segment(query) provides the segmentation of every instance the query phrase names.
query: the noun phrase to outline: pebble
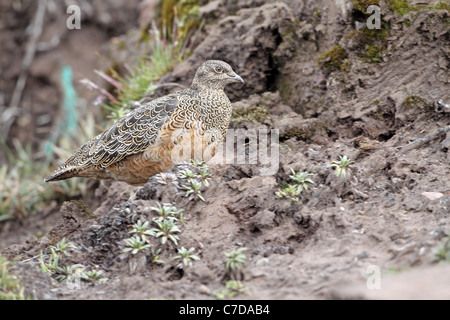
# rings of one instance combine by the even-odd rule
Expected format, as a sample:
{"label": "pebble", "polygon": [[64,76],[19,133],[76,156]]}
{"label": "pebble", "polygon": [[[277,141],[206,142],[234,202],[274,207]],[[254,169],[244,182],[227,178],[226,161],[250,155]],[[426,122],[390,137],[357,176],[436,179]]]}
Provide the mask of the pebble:
{"label": "pebble", "polygon": [[436,200],[444,196],[442,193],[438,192],[424,192],[422,193],[421,194],[421,195],[426,197],[427,198],[432,201],[435,200]]}

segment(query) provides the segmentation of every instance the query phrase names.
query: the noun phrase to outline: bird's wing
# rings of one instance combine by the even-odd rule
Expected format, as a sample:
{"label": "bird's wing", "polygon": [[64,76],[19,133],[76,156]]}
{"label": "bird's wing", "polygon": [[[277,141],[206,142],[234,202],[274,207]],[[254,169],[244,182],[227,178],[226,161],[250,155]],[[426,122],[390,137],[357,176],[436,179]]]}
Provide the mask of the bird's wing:
{"label": "bird's wing", "polygon": [[178,107],[180,96],[176,94],[172,94],[157,99],[143,105],[119,120],[110,128],[89,141],[82,146],[65,162],[64,167],[76,167],[80,168],[92,166],[99,166],[105,168],[123,159],[128,156],[142,152],[149,146],[155,142],[160,132],[163,125],[170,120],[174,110]]}

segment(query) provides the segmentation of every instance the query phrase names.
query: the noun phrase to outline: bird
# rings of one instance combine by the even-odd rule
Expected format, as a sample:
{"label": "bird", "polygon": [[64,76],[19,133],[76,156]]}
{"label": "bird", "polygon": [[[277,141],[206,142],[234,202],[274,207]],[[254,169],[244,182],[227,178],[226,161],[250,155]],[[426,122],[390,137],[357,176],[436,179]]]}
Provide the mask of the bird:
{"label": "bird", "polygon": [[177,164],[190,160],[198,160],[207,161],[212,158],[223,141],[230,123],[232,110],[231,103],[224,90],[227,85],[236,82],[244,83],[243,79],[236,73],[228,63],[220,60],[206,60],[197,68],[191,87],[149,101],[144,98],[138,103],[138,107],[114,123],[111,127],[85,143],[80,147],[56,170],[44,179],[45,183],[77,177],[93,178],[103,180],[114,180],[123,181],[134,186],[144,185],[150,177],[169,170]]}

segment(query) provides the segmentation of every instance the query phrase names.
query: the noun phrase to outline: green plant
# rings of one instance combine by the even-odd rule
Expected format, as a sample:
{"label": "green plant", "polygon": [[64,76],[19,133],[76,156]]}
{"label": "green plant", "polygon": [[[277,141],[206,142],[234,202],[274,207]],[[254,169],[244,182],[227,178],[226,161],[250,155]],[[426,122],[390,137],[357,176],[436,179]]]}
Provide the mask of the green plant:
{"label": "green plant", "polygon": [[39,260],[42,272],[52,275],[56,273],[58,269],[59,259],[60,261],[60,255],[53,250],[55,249],[51,249],[51,254],[50,254],[47,262],[45,262],[45,260],[44,255],[42,249],[40,252],[40,258]]}
{"label": "green plant", "polygon": [[184,210],[185,209],[177,209],[176,207],[169,203],[165,203],[162,205],[158,202],[156,207],[151,207],[151,210],[155,211],[161,216],[159,217],[175,219],[180,221],[184,226],[185,220],[185,218],[183,214]]}
{"label": "green plant", "polygon": [[292,175],[289,176],[295,183],[298,188],[300,191],[309,189],[308,188],[308,183],[310,184],[314,184],[314,183],[311,178],[308,177],[313,176],[313,174],[306,172],[299,172],[297,173],[291,168]]}
{"label": "green plant", "polygon": [[42,271],[47,274],[56,276],[57,280],[62,281],[66,280],[69,275],[72,274],[75,269],[82,267],[82,266],[78,264],[70,266],[59,266],[62,256],[70,256],[72,251],[77,250],[76,244],[64,238],[54,245],[50,246],[50,254],[46,263],[43,250],[40,251],[40,255],[39,260]]}
{"label": "green plant", "polygon": [[0,255],[0,300],[23,300],[27,299],[24,294],[24,288],[21,284],[15,272],[11,270],[12,264],[6,257]]}
{"label": "green plant", "polygon": [[205,201],[205,200],[201,193],[202,185],[203,184],[199,181],[195,179],[190,179],[188,185],[183,185],[182,187],[187,190],[186,194],[186,198],[187,197],[192,194],[195,195],[203,201]]}
{"label": "green plant", "polygon": [[301,189],[300,189],[295,185],[285,183],[284,182],[275,194],[277,197],[284,198],[292,200],[296,202],[299,202],[299,196],[301,192]]}
{"label": "green plant", "polygon": [[241,281],[233,280],[229,280],[225,283],[225,287],[235,294],[246,294],[247,290],[246,288]]}
{"label": "green plant", "polygon": [[205,200],[201,192],[202,186],[209,187],[209,181],[210,175],[208,167],[204,161],[191,160],[191,165],[192,163],[193,170],[187,168],[179,171],[179,177],[187,182],[181,187],[186,190],[186,197],[192,195],[196,196],[203,201]]}
{"label": "green plant", "polygon": [[147,244],[147,240],[144,236],[138,237],[140,236],[136,236],[124,240],[124,246],[125,246],[122,251],[125,253],[131,252],[132,255],[136,254],[141,251],[145,250],[151,247],[151,246],[148,242]]}
{"label": "green plant", "polygon": [[145,237],[148,235],[152,236],[153,235],[154,235],[152,231],[148,228],[149,226],[149,222],[147,221],[146,220],[143,224],[141,220],[138,220],[133,226],[132,230],[129,231],[129,233],[136,233],[142,237],[143,239],[147,239]]}
{"label": "green plant", "polygon": [[194,180],[197,176],[197,175],[193,173],[190,169],[180,170],[180,177],[189,181]]}
{"label": "green plant", "polygon": [[432,251],[434,255],[434,261],[437,262],[450,262],[450,232],[448,232],[446,237],[442,240],[441,244],[432,250]]}
{"label": "green plant", "polygon": [[228,280],[225,284],[226,288],[219,291],[212,292],[212,293],[217,299],[222,300],[226,298],[232,298],[238,294],[246,294],[247,292],[247,288],[243,285],[241,281],[232,280]]}
{"label": "green plant", "polygon": [[7,157],[8,164],[3,164],[0,168],[0,178],[2,182],[0,185],[0,221],[12,218],[14,216],[27,217],[35,213],[44,203],[52,198],[52,194],[51,189],[43,185],[42,177],[47,167],[41,162],[36,160],[32,155],[32,151],[31,144],[24,146],[17,140],[13,140],[14,148],[14,152],[0,137],[0,144]]}
{"label": "green plant", "polygon": [[226,271],[229,275],[237,271],[239,271],[244,267],[246,260],[246,256],[243,252],[247,250],[247,248],[243,247],[236,249],[228,253],[225,253],[225,257],[226,257],[224,262]]}
{"label": "green plant", "polygon": [[88,282],[98,282],[102,283],[107,281],[107,278],[103,277],[104,276],[104,272],[101,270],[89,270],[91,271],[86,271],[81,273],[80,276],[80,278]]}
{"label": "green plant", "polygon": [[201,167],[200,170],[199,176],[201,177],[202,181],[203,184],[207,187],[209,187],[209,177],[212,175],[210,175],[208,167],[205,165]]}
{"label": "green plant", "polygon": [[164,263],[164,261],[160,259],[161,249],[162,248],[159,248],[155,250],[153,248],[151,249],[152,255],[152,261],[153,263],[162,264]]}
{"label": "green plant", "polygon": [[196,249],[192,247],[189,249],[187,249],[183,247],[179,249],[177,249],[178,253],[178,255],[172,258],[175,259],[182,259],[182,262],[184,266],[188,266],[190,267],[192,266],[192,262],[193,260],[197,261],[201,259],[197,256],[193,254],[195,250]]}
{"label": "green plant", "polygon": [[328,166],[336,168],[335,169],[335,176],[342,179],[346,179],[347,177],[347,171],[348,167],[355,162],[351,160],[345,155],[343,156],[339,156],[339,161],[332,161],[330,165]]}
{"label": "green plant", "polygon": [[153,228],[151,229],[153,232],[156,238],[161,238],[161,244],[165,244],[168,240],[171,240],[177,247],[179,238],[175,233],[177,233],[181,232],[181,231],[175,223],[175,218],[169,219],[171,218],[167,218],[159,217],[161,218],[153,219],[153,221],[157,226],[157,228]]}
{"label": "green plant", "polygon": [[153,210],[157,212],[160,216],[164,218],[169,217],[174,217],[182,215],[183,209],[177,209],[176,207],[169,203],[164,203],[162,206],[158,201],[157,206],[159,207],[151,207],[151,210]]}
{"label": "green plant", "polygon": [[57,267],[54,273],[55,275],[55,279],[61,282],[68,281],[66,280],[71,280],[72,278],[77,276],[81,273],[84,268],[84,266],[80,264],[73,264],[75,265]]}
{"label": "green plant", "polygon": [[308,184],[314,184],[313,180],[310,178],[313,174],[306,172],[296,172],[291,168],[292,174],[289,176],[293,183],[281,183],[280,188],[275,193],[276,197],[286,198],[296,202],[300,202],[299,196],[303,190],[308,190]]}
{"label": "green plant", "polygon": [[[49,164],[54,162],[59,164],[70,156],[70,152],[77,148],[80,144],[91,138],[95,135],[96,122],[92,113],[87,113],[84,119],[79,118],[79,126],[81,129],[76,136],[65,135],[58,140],[56,136],[50,140],[58,141],[55,143],[48,141],[42,150],[37,152],[33,150],[31,143],[23,144],[16,140],[12,140],[12,146],[8,145],[3,138],[0,138],[0,145],[4,152],[7,158],[7,164],[0,165],[0,179],[3,183],[0,186],[0,221],[17,217],[25,218],[31,216],[54,199],[64,200],[85,194],[87,186],[82,179],[75,178],[48,184],[43,181],[43,177],[47,175],[49,171]],[[57,160],[52,159],[52,155],[56,155]],[[41,156],[43,153],[47,157]],[[58,165],[54,163],[53,166]]]}
{"label": "green plant", "polygon": [[206,161],[201,161],[191,160],[192,165],[197,169],[198,173],[195,178],[205,185],[207,187],[209,187],[209,181],[208,181],[211,175],[209,172],[209,169],[205,162]]}
{"label": "green plant", "polygon": [[70,251],[72,250],[76,250],[77,248],[76,244],[73,242],[69,241],[65,238],[62,238],[56,245],[49,247],[54,250],[55,253],[59,254],[63,254],[67,256],[70,256]]}

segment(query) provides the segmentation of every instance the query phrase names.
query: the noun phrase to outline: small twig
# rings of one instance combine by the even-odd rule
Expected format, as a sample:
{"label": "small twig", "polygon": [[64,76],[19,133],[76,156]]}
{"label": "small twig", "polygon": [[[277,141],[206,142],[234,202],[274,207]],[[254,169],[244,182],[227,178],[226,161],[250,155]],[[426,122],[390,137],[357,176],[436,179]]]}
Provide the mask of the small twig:
{"label": "small twig", "polygon": [[115,79],[109,76],[105,73],[96,69],[94,69],[94,72],[106,81],[108,82],[116,88],[121,89],[123,89],[123,87],[122,83],[121,83]]}
{"label": "small twig", "polygon": [[84,85],[89,89],[91,90],[95,90],[102,94],[102,95],[106,97],[111,101],[115,103],[118,103],[118,101],[114,96],[104,89],[98,86],[98,85],[91,81],[87,79],[83,79],[79,81],[79,82]]}

